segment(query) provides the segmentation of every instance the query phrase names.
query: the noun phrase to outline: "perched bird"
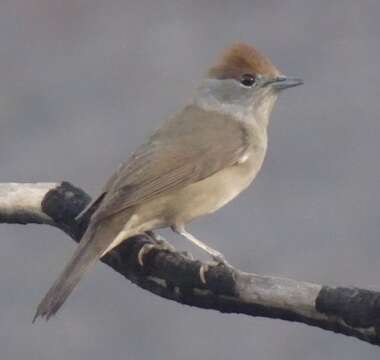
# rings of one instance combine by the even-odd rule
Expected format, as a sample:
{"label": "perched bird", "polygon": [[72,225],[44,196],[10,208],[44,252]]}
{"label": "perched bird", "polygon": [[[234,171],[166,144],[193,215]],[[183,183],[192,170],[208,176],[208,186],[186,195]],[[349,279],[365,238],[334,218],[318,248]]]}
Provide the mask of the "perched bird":
{"label": "perched bird", "polygon": [[95,203],[97,207],[91,218],[89,225],[74,254],[59,277],[38,306],[35,317],[41,316],[47,319],[56,313],[88,269],[101,257],[129,237],[159,228],[169,227],[207,252],[214,260],[225,263],[223,255],[202,242],[185,230],[185,225],[194,219],[213,212],[225,205],[251,184],[261,167],[267,150],[267,127],[274,104],[282,90],[302,84],[302,80],[284,76],[265,56],[249,45],[238,43],[227,50],[216,65],[212,67],[197,89],[191,102],[160,127],[116,172],[109,180]]}

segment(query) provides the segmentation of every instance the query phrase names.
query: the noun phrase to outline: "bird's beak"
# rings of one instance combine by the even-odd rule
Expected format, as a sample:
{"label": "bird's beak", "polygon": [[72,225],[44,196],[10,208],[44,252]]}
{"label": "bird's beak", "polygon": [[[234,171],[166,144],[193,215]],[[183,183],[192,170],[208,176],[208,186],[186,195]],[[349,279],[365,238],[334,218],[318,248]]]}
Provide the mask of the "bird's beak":
{"label": "bird's beak", "polygon": [[274,88],[278,90],[281,90],[301,85],[304,83],[302,79],[291,77],[282,76],[275,78],[268,81],[265,85],[270,85]]}

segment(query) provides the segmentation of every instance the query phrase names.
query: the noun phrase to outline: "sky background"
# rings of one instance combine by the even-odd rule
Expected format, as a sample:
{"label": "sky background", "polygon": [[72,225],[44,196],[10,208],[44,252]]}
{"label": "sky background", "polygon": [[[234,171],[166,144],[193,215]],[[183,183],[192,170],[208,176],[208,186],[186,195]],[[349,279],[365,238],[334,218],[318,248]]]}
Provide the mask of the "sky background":
{"label": "sky background", "polygon": [[[194,234],[222,252],[233,265],[246,271],[283,276],[325,284],[380,288],[380,245],[379,232],[380,210],[380,143],[379,0],[273,0],[197,1],[179,0],[141,1],[111,0],[1,0],[0,10],[0,182],[70,181],[95,196],[117,166],[169,115],[178,110],[187,102],[199,80],[225,47],[238,40],[256,45],[286,74],[304,78],[305,86],[284,92],[277,104],[270,124],[268,156],[254,186],[219,212],[193,224],[190,228]],[[35,308],[74,250],[75,244],[61,231],[45,226],[0,225],[0,357],[5,360],[122,359],[134,360],[157,359],[258,359],[262,360],[379,359],[380,349],[357,340],[300,324],[190,308],[162,299],[135,286],[101,263],[89,273],[58,315],[49,322],[31,323]],[[190,250],[198,258],[204,255],[173,234],[163,231],[177,248]]]}

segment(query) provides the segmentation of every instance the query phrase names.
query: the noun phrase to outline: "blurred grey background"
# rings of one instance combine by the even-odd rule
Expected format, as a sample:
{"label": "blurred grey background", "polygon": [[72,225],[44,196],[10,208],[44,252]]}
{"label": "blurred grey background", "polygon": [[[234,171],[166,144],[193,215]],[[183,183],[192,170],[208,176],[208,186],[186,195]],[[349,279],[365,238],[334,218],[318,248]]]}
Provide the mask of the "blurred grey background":
{"label": "blurred grey background", "polygon": [[[380,177],[379,151],[380,118],[379,25],[380,2],[375,0],[309,0],[221,1],[151,0],[1,0],[0,8],[0,181],[36,182],[68,180],[95,195],[112,172],[157,125],[187,102],[198,81],[224,48],[237,40],[254,44],[271,58],[284,73],[305,78],[305,86],[285,92],[277,104],[270,128],[269,154],[254,186],[220,212],[192,225],[192,232],[223,252],[234,265],[247,271],[281,275],[325,284],[354,285],[380,289],[379,189]],[[73,251],[75,244],[60,231],[44,226],[14,226],[0,225],[0,359],[92,359],[258,359],[262,360],[335,359],[379,359],[380,349],[354,339],[298,324],[238,315],[228,315],[186,307],[157,297],[133,285],[101,263],[87,276],[56,318],[32,325],[31,320],[36,306]],[[164,232],[177,248],[191,250],[196,257],[203,255],[174,235]]]}

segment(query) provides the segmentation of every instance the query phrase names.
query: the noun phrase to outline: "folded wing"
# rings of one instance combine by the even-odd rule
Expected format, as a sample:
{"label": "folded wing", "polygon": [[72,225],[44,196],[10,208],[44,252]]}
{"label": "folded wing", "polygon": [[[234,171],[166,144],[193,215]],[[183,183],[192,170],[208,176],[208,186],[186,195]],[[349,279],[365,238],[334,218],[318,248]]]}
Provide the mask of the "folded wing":
{"label": "folded wing", "polygon": [[188,106],[165,124],[144,144],[138,148],[132,156],[111,178],[104,189],[106,194],[93,218],[96,222],[132,206],[201,180],[210,176],[226,167],[234,165],[244,154],[247,149],[247,129],[243,124],[227,115],[214,112],[207,112],[195,106]]}

